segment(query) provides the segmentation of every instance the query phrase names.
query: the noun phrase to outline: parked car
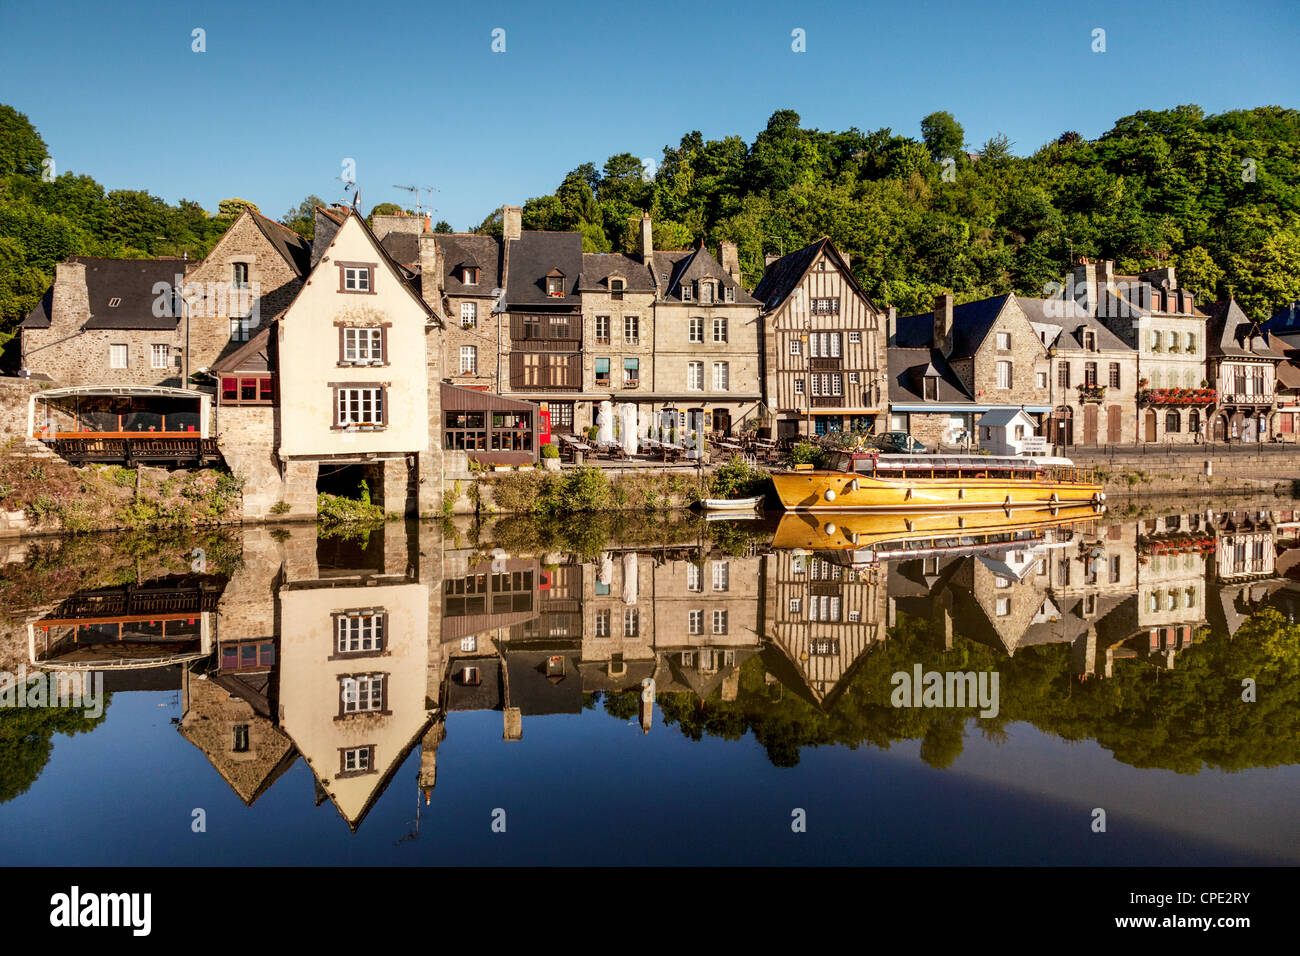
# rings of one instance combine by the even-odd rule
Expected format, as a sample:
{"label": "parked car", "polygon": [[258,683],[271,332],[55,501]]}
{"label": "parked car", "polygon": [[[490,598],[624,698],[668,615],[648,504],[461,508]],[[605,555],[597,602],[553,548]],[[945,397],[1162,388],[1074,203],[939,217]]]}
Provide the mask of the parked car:
{"label": "parked car", "polygon": [[885,453],[902,454],[925,454],[927,450],[925,445],[914,438],[906,432],[895,431],[883,434],[876,440],[876,447]]}

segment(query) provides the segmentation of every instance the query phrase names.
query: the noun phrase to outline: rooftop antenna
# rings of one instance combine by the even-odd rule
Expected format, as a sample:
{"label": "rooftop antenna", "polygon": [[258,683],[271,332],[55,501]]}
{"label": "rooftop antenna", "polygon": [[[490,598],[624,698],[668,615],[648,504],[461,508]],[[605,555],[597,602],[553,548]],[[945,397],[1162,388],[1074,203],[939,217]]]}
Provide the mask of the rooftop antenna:
{"label": "rooftop antenna", "polygon": [[405,185],[396,184],[392,187],[413,193],[415,200],[415,213],[417,216],[421,215],[421,195],[427,191],[430,201],[426,207],[426,211],[431,212],[436,211],[432,206],[432,193],[439,191],[434,187],[431,186]]}

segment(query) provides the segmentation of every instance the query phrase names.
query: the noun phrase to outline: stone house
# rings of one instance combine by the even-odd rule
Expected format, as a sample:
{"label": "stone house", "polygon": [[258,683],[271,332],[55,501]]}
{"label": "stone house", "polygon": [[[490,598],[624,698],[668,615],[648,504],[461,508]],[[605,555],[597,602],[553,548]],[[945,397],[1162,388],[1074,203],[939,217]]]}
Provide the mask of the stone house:
{"label": "stone house", "polygon": [[1051,409],[1047,349],[1016,297],[1009,293],[954,307],[951,294],[937,296],[934,312],[895,319],[889,337],[890,430],[907,431],[931,449],[977,447],[975,421],[984,413],[997,408],[1023,409],[1037,422],[1039,435]]}
{"label": "stone house", "polygon": [[759,301],[744,290],[736,244],[722,241],[717,259],[700,244],[693,250],[660,252],[648,248],[649,222],[644,220],[642,232],[642,259],[652,261],[657,297],[654,315],[654,376],[646,398],[654,408],[678,411],[678,427],[686,432],[727,434],[759,423],[762,397]]}
{"label": "stone house", "polygon": [[[615,253],[584,253],[580,286],[584,329],[583,383],[585,392],[600,393],[615,403],[629,402],[642,404],[654,381],[656,301],[656,286],[645,256],[632,256]],[[643,242],[649,237],[650,221],[648,216],[642,219]]]}
{"label": "stone house", "polygon": [[1052,444],[1066,449],[1076,445],[1133,444],[1137,428],[1137,351],[1096,318],[1068,301],[1020,297],[1016,298],[1048,350],[1051,363],[1048,382],[1051,408],[1047,434]]}
{"label": "stone house", "polygon": [[848,258],[825,237],[801,249],[771,261],[753,294],[763,303],[762,330],[764,401],[774,421],[773,434],[777,437],[844,431],[876,432],[884,429],[887,400],[887,363],[885,355],[885,315],[871,302],[850,271]]}
{"label": "stone house", "polygon": [[1178,286],[1174,267],[1164,267],[1130,275],[1116,275],[1112,261],[1083,262],[1075,266],[1061,298],[1074,302],[1077,309],[1096,318],[1137,353],[1139,415],[1136,439],[1142,442],[1194,443],[1203,437],[1205,417],[1214,401],[1207,393],[1187,395],[1208,386],[1206,363],[1206,314],[1197,308],[1191,292]]}
{"label": "stone house", "polygon": [[1229,441],[1260,442],[1281,434],[1278,410],[1277,375],[1279,365],[1287,361],[1283,350],[1275,346],[1274,339],[1259,323],[1248,318],[1232,298],[1207,307],[1207,368],[1209,385],[1216,391],[1217,406],[1212,410],[1209,437],[1216,442]]}

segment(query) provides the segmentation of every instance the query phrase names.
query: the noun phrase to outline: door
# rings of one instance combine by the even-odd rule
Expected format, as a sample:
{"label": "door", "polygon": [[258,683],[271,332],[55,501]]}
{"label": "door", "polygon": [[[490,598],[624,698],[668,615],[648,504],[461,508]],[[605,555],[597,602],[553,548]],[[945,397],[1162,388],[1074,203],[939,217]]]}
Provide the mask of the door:
{"label": "door", "polygon": [[1107,441],[1111,444],[1120,444],[1122,437],[1122,410],[1120,406],[1113,405],[1108,408],[1107,421]]}
{"label": "door", "polygon": [[1094,404],[1090,403],[1084,406],[1084,444],[1096,444],[1098,437],[1098,406]]}
{"label": "door", "polygon": [[1220,442],[1224,441],[1226,436],[1225,419],[1224,415],[1215,415],[1213,422],[1213,441]]}
{"label": "door", "polygon": [[1053,444],[1068,446],[1074,444],[1073,435],[1073,410],[1067,406],[1057,409],[1052,418],[1052,431],[1051,440]]}
{"label": "door", "polygon": [[1154,410],[1147,410],[1145,417],[1145,441],[1150,442],[1155,442],[1157,438],[1156,414]]}
{"label": "door", "polygon": [[713,422],[713,430],[726,435],[730,435],[731,424],[730,415],[728,411],[724,409],[715,409],[712,414]]}

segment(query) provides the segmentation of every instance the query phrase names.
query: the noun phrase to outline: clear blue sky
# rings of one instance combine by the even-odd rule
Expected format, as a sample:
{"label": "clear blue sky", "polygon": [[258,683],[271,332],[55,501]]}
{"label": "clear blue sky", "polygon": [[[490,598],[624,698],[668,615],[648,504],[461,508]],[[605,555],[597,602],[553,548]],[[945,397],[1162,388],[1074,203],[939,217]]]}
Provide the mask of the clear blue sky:
{"label": "clear blue sky", "polygon": [[[1002,131],[1018,153],[1030,152],[1068,128],[1094,138],[1128,112],[1195,102],[1210,112],[1272,104],[1300,106],[1295,50],[1300,34],[1300,1],[1186,0],[1151,2],[1020,0],[723,4],[706,0],[603,4],[589,2],[472,3],[323,0],[317,3],[195,2],[40,3],[5,0],[0,6],[0,100],[26,113],[44,136],[60,171],[85,172],[110,188],[144,188],[172,202],[189,197],[213,211],[221,197],[242,196],[277,218],[311,192],[327,199],[342,198],[341,163],[354,158],[364,209],[382,201],[411,202],[394,184],[433,184],[436,216],[463,230],[499,205],[550,192],[569,169],[623,151],[654,159],[693,128],[712,138],[737,133],[749,141],[776,109],[794,108],[806,127],[877,129],[918,136],[921,116],[946,108],[961,121],[973,146]],[[792,53],[792,29],[806,30],[807,53]],[[206,53],[191,52],[193,28],[206,30]],[[1092,30],[1106,30],[1106,53],[1092,53]],[[493,53],[491,32],[506,30],[506,53]]]}

